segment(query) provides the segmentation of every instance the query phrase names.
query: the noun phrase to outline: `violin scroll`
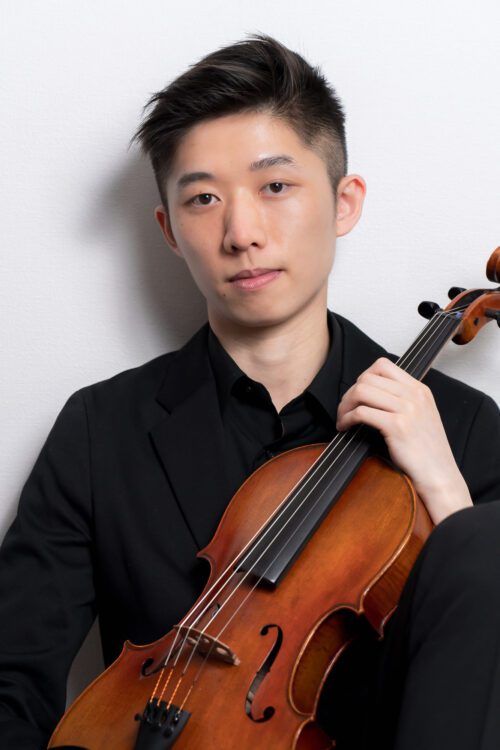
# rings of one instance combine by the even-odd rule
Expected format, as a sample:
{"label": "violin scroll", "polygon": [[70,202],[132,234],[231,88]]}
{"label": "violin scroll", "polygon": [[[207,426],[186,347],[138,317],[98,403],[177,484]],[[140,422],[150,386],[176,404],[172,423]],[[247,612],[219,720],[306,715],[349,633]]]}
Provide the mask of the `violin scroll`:
{"label": "violin scroll", "polygon": [[488,260],[486,274],[488,279],[494,283],[500,283],[500,245],[493,252]]}

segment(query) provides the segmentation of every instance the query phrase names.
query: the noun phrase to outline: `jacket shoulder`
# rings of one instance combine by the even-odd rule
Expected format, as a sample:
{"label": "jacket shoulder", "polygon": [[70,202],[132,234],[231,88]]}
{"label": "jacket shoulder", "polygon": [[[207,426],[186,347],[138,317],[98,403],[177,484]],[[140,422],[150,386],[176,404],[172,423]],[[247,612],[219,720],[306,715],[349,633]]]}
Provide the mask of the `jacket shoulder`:
{"label": "jacket shoulder", "polygon": [[194,333],[189,340],[179,348],[161,354],[139,365],[126,369],[106,378],[88,384],[80,388],[73,394],[82,397],[89,408],[100,414],[120,408],[127,412],[135,408],[142,408],[145,404],[150,408],[160,408],[155,397],[161,392],[166,376],[174,371],[179,371],[178,379],[186,378],[189,373],[195,378],[206,355],[206,334],[208,324],[205,324]]}

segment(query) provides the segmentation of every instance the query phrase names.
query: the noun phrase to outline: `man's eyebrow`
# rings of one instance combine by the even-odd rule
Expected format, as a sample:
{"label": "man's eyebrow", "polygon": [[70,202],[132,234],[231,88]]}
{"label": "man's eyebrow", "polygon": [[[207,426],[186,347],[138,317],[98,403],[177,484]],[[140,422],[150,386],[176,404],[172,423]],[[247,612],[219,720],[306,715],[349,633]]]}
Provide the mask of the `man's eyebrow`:
{"label": "man's eyebrow", "polygon": [[296,160],[292,157],[286,154],[274,155],[276,156],[265,157],[257,161],[251,163],[250,168],[251,171],[254,171],[262,169],[266,169],[275,166],[287,165],[298,166]]}
{"label": "man's eyebrow", "polygon": [[185,187],[194,182],[205,180],[209,180],[214,178],[213,174],[206,172],[199,171],[195,172],[184,173],[177,181],[177,188],[181,189]]}
{"label": "man's eyebrow", "polygon": [[[286,165],[299,166],[294,158],[286,154],[278,154],[260,159],[251,163],[249,169],[252,171],[262,170],[276,166]],[[214,174],[207,172],[198,171],[185,173],[177,180],[177,188],[181,189],[197,181],[214,179]]]}

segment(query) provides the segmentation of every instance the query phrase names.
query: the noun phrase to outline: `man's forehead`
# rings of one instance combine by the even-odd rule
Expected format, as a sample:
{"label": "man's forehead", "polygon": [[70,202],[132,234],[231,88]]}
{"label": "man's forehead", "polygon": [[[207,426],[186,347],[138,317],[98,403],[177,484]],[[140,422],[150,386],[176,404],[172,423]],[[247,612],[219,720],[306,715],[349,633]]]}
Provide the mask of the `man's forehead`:
{"label": "man's forehead", "polygon": [[193,159],[206,155],[208,150],[212,153],[235,151],[244,158],[244,153],[252,154],[252,158],[248,157],[248,165],[262,156],[285,154],[294,158],[294,153],[304,145],[294,129],[282,118],[266,112],[253,112],[249,113],[238,113],[211,118],[198,122],[184,132],[177,144],[173,166],[177,165],[177,171],[184,171],[185,166],[195,166],[187,163]]}

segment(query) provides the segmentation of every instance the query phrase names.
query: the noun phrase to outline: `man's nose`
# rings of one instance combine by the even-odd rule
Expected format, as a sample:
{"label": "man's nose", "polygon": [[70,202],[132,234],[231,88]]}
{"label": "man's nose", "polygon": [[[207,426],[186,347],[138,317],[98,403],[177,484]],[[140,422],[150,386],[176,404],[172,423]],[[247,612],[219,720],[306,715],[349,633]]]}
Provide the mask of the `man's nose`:
{"label": "man's nose", "polygon": [[263,215],[257,200],[247,194],[240,194],[231,200],[225,217],[223,246],[225,251],[232,254],[246,250],[251,247],[264,247],[266,240],[266,235]]}

